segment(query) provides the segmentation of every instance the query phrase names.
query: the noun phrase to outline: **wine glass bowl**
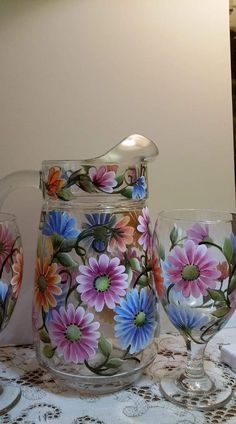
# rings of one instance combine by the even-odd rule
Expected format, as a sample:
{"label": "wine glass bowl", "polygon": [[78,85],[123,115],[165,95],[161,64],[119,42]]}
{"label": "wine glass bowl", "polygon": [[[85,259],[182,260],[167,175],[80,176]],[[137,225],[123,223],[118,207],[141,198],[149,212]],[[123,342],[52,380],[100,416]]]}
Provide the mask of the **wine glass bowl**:
{"label": "wine glass bowl", "polygon": [[224,326],[232,315],[236,307],[236,254],[235,215],[230,213],[205,210],[173,210],[160,213],[156,222],[153,239],[153,269],[157,292],[168,318],[179,331],[185,340],[187,348],[187,363],[185,368],[163,377],[160,384],[161,390],[165,397],[175,403],[190,408],[202,410],[208,410],[222,406],[229,400],[232,394],[217,373],[209,375],[204,371],[203,362],[203,354],[208,341]]}
{"label": "wine glass bowl", "polygon": [[[21,239],[15,216],[8,213],[0,213],[0,332],[7,326],[16,304],[22,282],[23,266],[23,252]],[[18,401],[20,397],[20,389],[16,386],[0,381],[0,415],[4,414],[14,406]]]}

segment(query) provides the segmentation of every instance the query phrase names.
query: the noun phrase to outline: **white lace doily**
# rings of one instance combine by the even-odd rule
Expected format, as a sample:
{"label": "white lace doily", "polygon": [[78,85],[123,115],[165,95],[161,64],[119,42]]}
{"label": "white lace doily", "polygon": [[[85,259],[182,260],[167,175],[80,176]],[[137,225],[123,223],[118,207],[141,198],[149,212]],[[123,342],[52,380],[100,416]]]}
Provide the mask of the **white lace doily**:
{"label": "white lace doily", "polygon": [[[11,411],[0,418],[0,424],[40,424],[44,423],[59,424],[136,424],[144,423],[153,424],[218,424],[223,423],[236,424],[236,397],[232,399],[224,408],[208,412],[191,411],[174,405],[164,400],[159,391],[159,379],[164,374],[185,362],[186,356],[183,338],[177,335],[166,334],[159,337],[158,342],[158,353],[156,359],[147,370],[145,375],[134,385],[127,389],[110,395],[95,397],[83,397],[76,392],[61,386],[46,371],[39,367],[32,347],[5,347],[0,349],[0,377],[14,384],[20,385],[22,390],[22,396],[20,401]],[[236,388],[236,375],[225,365],[219,363],[221,345],[230,341],[235,335],[235,329],[227,329],[222,331],[209,344],[206,353],[206,360],[210,359],[216,363],[217,369],[224,376],[227,385]]]}

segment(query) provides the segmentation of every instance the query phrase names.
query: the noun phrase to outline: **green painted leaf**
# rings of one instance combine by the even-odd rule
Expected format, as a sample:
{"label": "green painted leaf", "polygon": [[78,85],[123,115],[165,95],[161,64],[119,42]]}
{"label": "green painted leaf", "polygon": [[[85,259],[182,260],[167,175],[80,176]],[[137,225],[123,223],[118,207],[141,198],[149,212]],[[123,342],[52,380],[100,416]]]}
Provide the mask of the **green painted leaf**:
{"label": "green painted leaf", "polygon": [[178,238],[178,229],[176,225],[177,224],[175,224],[170,233],[170,240],[173,245],[175,245],[176,242]]}
{"label": "green painted leaf", "polygon": [[51,344],[46,344],[43,348],[43,352],[44,356],[45,356],[50,359],[51,358],[54,356],[55,350]]}
{"label": "green painted leaf", "polygon": [[236,290],[236,275],[234,274],[231,279],[229,286],[229,295],[235,288]]}
{"label": "green painted leaf", "polygon": [[144,287],[148,286],[149,282],[150,281],[148,276],[147,275],[143,275],[139,278],[138,279],[137,284],[138,284],[142,287]]}
{"label": "green painted leaf", "polygon": [[133,276],[133,272],[131,268],[132,267],[127,266],[129,267],[126,267],[126,272],[128,276],[128,281],[127,279],[128,283],[129,284],[130,284],[132,280]]}
{"label": "green painted leaf", "polygon": [[69,201],[73,199],[74,197],[74,196],[69,189],[61,189],[61,190],[57,192],[57,194],[58,198],[65,201]]}
{"label": "green painted leaf", "polygon": [[132,186],[129,186],[125,187],[125,188],[121,190],[121,194],[126,197],[131,199],[132,198],[133,188]]}
{"label": "green painted leaf", "polygon": [[98,347],[101,352],[105,357],[109,357],[112,351],[112,344],[109,340],[102,336],[101,337],[99,341],[98,346]]}
{"label": "green painted leaf", "polygon": [[1,327],[4,317],[4,310],[1,306],[0,308],[0,327]]}
{"label": "green painted leaf", "polygon": [[[209,243],[213,243],[213,239],[211,237],[207,236],[203,238],[203,243],[207,243],[205,244]],[[212,246],[207,246],[210,247]]]}
{"label": "green painted leaf", "polygon": [[66,186],[69,187],[75,184],[76,184],[79,179],[81,174],[84,172],[83,169],[79,169],[77,170],[70,175],[67,181]]}
{"label": "green painted leaf", "polygon": [[90,175],[85,174],[81,174],[78,179],[78,180],[76,184],[83,190],[90,193],[98,191],[96,189],[96,188],[92,182],[89,176]]}
{"label": "green painted leaf", "polygon": [[215,310],[212,314],[214,316],[220,318],[226,315],[230,310],[231,309],[227,306],[222,306],[224,307],[221,307]]}
{"label": "green painted leaf", "polygon": [[226,301],[224,293],[222,291],[214,289],[209,289],[207,290],[211,298],[216,301]]}
{"label": "green painted leaf", "polygon": [[69,239],[64,239],[60,246],[60,252],[70,252],[75,246],[77,239],[78,238],[73,238]]}
{"label": "green painted leaf", "polygon": [[9,320],[11,316],[15,307],[16,301],[17,300],[11,297],[9,297],[8,300],[6,307],[6,315],[8,316]]}
{"label": "green painted leaf", "polygon": [[120,174],[122,175],[117,175],[115,179],[116,179],[117,183],[117,186],[114,188],[117,188],[121,186],[123,182],[124,178],[124,174]]}
{"label": "green painted leaf", "polygon": [[111,368],[116,369],[120,367],[124,362],[121,358],[112,358],[106,363],[106,367],[109,368]]}
{"label": "green painted leaf", "polygon": [[227,238],[226,237],[224,242],[223,249],[223,253],[225,256],[228,262],[232,263],[233,255],[233,248],[231,240]]}
{"label": "green painted leaf", "polygon": [[69,268],[76,267],[78,266],[78,263],[74,261],[68,253],[57,253],[56,258],[60,263],[62,265]]}
{"label": "green painted leaf", "polygon": [[46,328],[42,328],[42,329],[38,331],[39,337],[42,342],[47,343],[51,343],[51,340],[48,333],[45,329]]}
{"label": "green painted leaf", "polygon": [[55,233],[55,235],[54,233],[51,237],[52,244],[54,249],[55,250],[57,251],[60,247],[63,241],[63,237]]}
{"label": "green painted leaf", "polygon": [[164,262],[165,258],[165,251],[164,246],[160,243],[158,246],[157,251],[159,259],[163,260]]}
{"label": "green painted leaf", "polygon": [[133,258],[129,259],[130,266],[131,266],[133,270],[140,272],[142,271],[141,265],[140,264],[140,260],[139,262],[138,258]]}

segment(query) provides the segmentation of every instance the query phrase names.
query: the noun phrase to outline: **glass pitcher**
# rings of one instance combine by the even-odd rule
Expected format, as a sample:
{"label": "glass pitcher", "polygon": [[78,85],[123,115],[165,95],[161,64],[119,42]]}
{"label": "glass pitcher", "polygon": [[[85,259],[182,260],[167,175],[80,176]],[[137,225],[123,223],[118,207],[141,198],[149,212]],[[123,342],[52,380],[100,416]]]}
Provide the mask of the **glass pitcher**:
{"label": "glass pitcher", "polygon": [[0,180],[0,199],[2,204],[8,193],[19,186],[29,185],[40,186],[44,200],[40,220],[34,283],[33,310],[32,314],[34,342],[39,363],[65,384],[89,394],[109,393],[127,386],[137,379],[154,358],[156,353],[154,341],[159,329],[158,305],[152,281],[150,215],[145,201],[148,195],[147,176],[147,162],[157,156],[158,152],[156,145],[145,137],[138,135],[132,135],[118,144],[104,155],[93,159],[80,161],[71,160],[43,161],[41,174],[35,171],[21,171],[13,173]]}

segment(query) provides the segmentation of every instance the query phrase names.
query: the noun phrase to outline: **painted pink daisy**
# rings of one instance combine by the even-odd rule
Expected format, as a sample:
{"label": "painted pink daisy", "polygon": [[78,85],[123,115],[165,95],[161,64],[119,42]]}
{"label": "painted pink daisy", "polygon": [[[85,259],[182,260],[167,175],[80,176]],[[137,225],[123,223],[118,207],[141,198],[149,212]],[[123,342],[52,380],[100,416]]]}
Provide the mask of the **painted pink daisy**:
{"label": "painted pink daisy", "polygon": [[186,233],[189,239],[193,240],[195,244],[199,244],[201,242],[205,240],[203,239],[209,238],[209,226],[208,224],[196,223],[192,225],[192,226],[188,231],[187,229]]}
{"label": "painted pink daisy", "polygon": [[0,224],[0,269],[2,268],[3,264],[4,264],[6,271],[9,272],[11,268],[11,261],[10,254],[12,249],[13,243],[12,235],[8,228],[5,226]]}
{"label": "painted pink daisy", "polygon": [[120,303],[121,299],[126,293],[125,289],[127,288],[128,284],[127,280],[128,278],[123,265],[120,265],[120,260],[117,256],[110,260],[108,256],[103,253],[98,260],[92,257],[89,258],[89,266],[80,265],[79,269],[81,274],[76,279],[79,285],[78,284],[77,290],[81,295],[81,299],[90,306],[95,308],[97,312],[101,312],[105,304],[110,309],[114,309],[116,305]]}
{"label": "painted pink daisy", "polygon": [[217,268],[218,263],[212,258],[211,253],[205,245],[197,245],[191,240],[187,240],[183,248],[176,246],[168,257],[167,260],[172,266],[166,270],[168,274],[170,282],[174,284],[177,291],[181,291],[184,296],[188,297],[191,295],[196,298],[202,295],[206,295],[208,288],[216,288],[216,280],[220,277],[220,272]]}
{"label": "painted pink daisy", "polygon": [[125,252],[127,248],[127,245],[129,245],[133,243],[133,239],[134,229],[132,226],[128,226],[129,220],[130,222],[130,217],[128,216],[124,216],[114,224],[111,230],[112,233],[111,238],[108,245],[108,251],[111,252],[116,248],[121,252]]}
{"label": "painted pink daisy", "polygon": [[138,218],[139,224],[137,227],[137,230],[142,234],[138,241],[145,251],[149,250],[151,247],[151,240],[150,221],[150,216],[149,212],[148,207],[146,207],[142,209],[142,216],[141,214]]}
{"label": "painted pink daisy", "polygon": [[99,322],[94,322],[94,315],[91,313],[87,313],[84,308],[80,306],[76,309],[73,304],[69,304],[67,308],[61,307],[60,306],[59,311],[55,310],[52,313],[52,319],[49,323],[49,332],[52,343],[56,346],[58,354],[63,356],[66,363],[82,363],[86,360],[95,355],[98,344],[98,340],[101,334],[97,331],[100,325]]}
{"label": "painted pink daisy", "polygon": [[116,175],[114,171],[108,171],[106,166],[102,165],[98,169],[95,167],[91,167],[89,170],[89,175],[92,182],[97,188],[102,190],[103,191],[108,193],[112,193],[113,189],[117,184],[117,182],[115,179],[115,175]]}

